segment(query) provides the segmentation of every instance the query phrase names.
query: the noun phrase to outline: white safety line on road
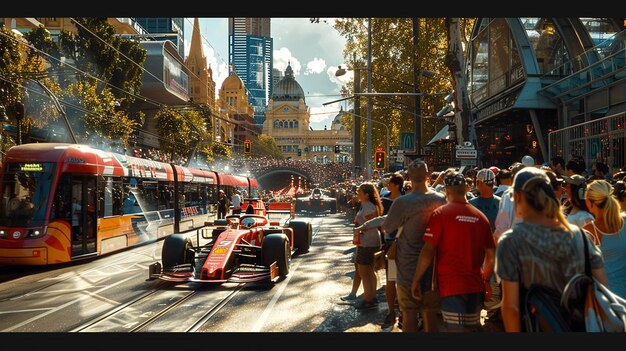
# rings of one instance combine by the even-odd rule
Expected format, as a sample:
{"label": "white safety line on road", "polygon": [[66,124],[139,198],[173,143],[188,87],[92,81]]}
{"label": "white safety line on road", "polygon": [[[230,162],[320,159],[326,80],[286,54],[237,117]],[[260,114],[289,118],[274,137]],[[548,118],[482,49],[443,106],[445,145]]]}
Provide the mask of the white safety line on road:
{"label": "white safety line on road", "polygon": [[52,309],[53,308],[36,308],[34,309],[30,309],[16,310],[4,311],[0,312],[0,315],[3,314],[25,313],[30,312],[40,311],[44,311]]}
{"label": "white safety line on road", "polygon": [[286,281],[282,282],[281,286],[274,296],[272,298],[259,318],[250,332],[259,332],[264,325],[268,318],[274,306],[285,290],[290,280],[293,276],[299,265],[301,261],[298,261],[290,271]]}
{"label": "white safety line on road", "polygon": [[[255,324],[251,331],[252,332],[259,332],[264,325],[268,318],[274,306],[285,290],[289,282],[294,275],[301,262],[299,259],[293,266],[293,269],[291,269],[287,278],[284,282],[282,282],[281,286],[274,296],[272,298]],[[324,220],[320,220],[320,223],[317,224],[317,227],[312,236],[312,243],[319,230]]]}

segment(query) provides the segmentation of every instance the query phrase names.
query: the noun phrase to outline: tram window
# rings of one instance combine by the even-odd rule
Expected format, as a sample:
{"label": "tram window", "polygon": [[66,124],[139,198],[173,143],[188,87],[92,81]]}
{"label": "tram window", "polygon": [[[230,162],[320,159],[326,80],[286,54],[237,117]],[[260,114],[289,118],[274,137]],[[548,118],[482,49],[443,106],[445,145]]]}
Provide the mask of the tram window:
{"label": "tram window", "polygon": [[98,176],[98,215],[100,218],[104,217],[113,216],[113,177]]}
{"label": "tram window", "polygon": [[182,205],[184,207],[189,207],[198,205],[200,197],[199,194],[198,184],[192,183],[184,183],[184,201]]}
{"label": "tram window", "polygon": [[215,184],[209,184],[208,187],[208,199],[209,205],[208,209],[209,213],[216,213],[217,211],[218,190],[218,186]]}
{"label": "tram window", "polygon": [[123,202],[124,198],[123,185],[121,177],[112,177],[112,215],[123,215]]}
{"label": "tram window", "polygon": [[138,189],[141,185],[142,190],[141,194],[143,194],[143,203],[142,207],[145,212],[152,211],[156,211],[158,208],[158,185],[156,181],[142,180],[139,182]]}
{"label": "tram window", "polygon": [[51,219],[58,219],[71,220],[71,206],[72,202],[71,197],[71,175],[66,173],[61,175],[58,182],[56,192],[54,199],[53,206],[51,213]]}
{"label": "tram window", "polygon": [[208,205],[208,185],[206,184],[203,184],[199,185],[199,187],[200,193],[199,191],[200,198],[200,206],[204,209],[206,210]]}
{"label": "tram window", "polygon": [[173,197],[174,191],[173,187],[170,182],[164,181],[158,181],[158,192],[159,196],[158,203],[158,210],[173,209]]}

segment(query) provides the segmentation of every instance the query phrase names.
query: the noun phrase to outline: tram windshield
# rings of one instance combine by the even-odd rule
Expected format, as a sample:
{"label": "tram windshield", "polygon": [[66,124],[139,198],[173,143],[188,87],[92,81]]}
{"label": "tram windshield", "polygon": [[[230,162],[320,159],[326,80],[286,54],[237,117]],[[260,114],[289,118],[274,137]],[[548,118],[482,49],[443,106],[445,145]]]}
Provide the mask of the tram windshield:
{"label": "tram windshield", "polygon": [[0,204],[0,225],[11,227],[26,227],[41,226],[45,225],[45,217],[53,180],[54,163],[7,163],[2,183],[2,198]]}

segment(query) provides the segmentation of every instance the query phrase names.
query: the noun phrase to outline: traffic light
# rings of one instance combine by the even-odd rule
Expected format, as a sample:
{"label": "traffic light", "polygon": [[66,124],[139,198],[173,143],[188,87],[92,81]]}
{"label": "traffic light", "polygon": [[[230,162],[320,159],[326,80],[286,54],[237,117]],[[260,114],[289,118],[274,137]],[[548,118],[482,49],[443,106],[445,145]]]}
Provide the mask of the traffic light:
{"label": "traffic light", "polygon": [[297,150],[297,156],[301,156],[302,152],[302,150],[303,149],[299,148]]}
{"label": "traffic light", "polygon": [[249,155],[251,152],[251,141],[249,140],[245,140],[244,143],[244,153]]}
{"label": "traffic light", "polygon": [[339,145],[335,145],[334,148],[334,153],[340,153],[340,147]]}
{"label": "traffic light", "polygon": [[385,151],[376,151],[375,156],[375,168],[380,170],[386,168],[385,161]]}
{"label": "traffic light", "polygon": [[22,120],[24,116],[24,106],[21,102],[17,102],[15,105],[15,117],[18,122]]}

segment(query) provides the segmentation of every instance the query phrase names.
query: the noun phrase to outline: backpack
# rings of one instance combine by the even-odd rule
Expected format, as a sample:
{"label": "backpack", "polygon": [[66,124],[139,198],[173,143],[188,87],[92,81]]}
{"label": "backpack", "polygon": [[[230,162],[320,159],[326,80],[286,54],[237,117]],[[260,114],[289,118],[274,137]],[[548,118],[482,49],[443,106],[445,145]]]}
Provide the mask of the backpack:
{"label": "backpack", "polygon": [[593,278],[590,265],[587,239],[581,229],[581,234],[584,246],[585,262],[585,272],[574,275],[567,283],[562,293],[539,285],[532,285],[527,290],[522,289],[522,307],[521,311],[523,328],[528,332],[626,332],[626,301],[613,293],[607,288]]}
{"label": "backpack", "polygon": [[[576,308],[567,308],[561,302],[562,294],[556,290],[548,288],[544,286],[534,284],[524,291],[526,292],[522,295],[522,308],[521,312],[522,318],[522,327],[525,332],[562,332],[585,331],[584,326],[584,321],[578,316],[576,316]],[[582,304],[575,302],[570,304],[574,306]]]}
{"label": "backpack", "polygon": [[[579,275],[574,275],[566,285],[563,292],[535,284],[531,285],[528,289],[521,288],[521,307],[522,327],[527,332],[586,332],[585,325],[584,307],[587,288],[587,284],[578,278]],[[583,242],[586,248],[586,239],[581,231]],[[584,254],[588,255],[587,250]],[[576,284],[580,282],[584,284]]]}

